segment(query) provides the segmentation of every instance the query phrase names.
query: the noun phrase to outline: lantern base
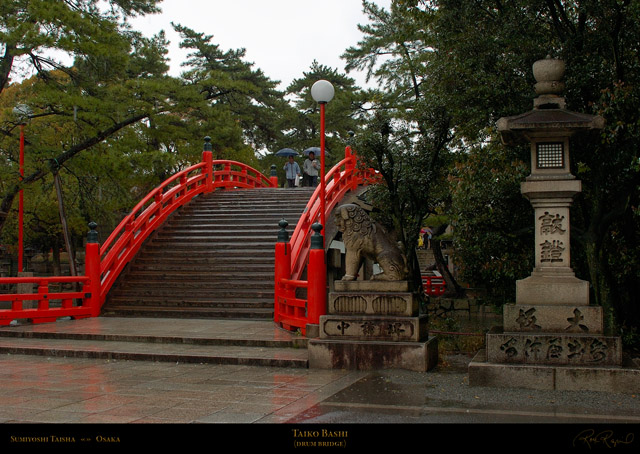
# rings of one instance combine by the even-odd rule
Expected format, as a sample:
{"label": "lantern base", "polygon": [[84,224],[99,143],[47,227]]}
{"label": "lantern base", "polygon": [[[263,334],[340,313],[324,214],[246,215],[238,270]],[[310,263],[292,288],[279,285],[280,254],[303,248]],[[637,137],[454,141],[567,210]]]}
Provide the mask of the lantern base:
{"label": "lantern base", "polygon": [[589,306],[589,282],[576,278],[570,268],[556,268],[550,267],[548,270],[543,268],[534,270],[530,277],[516,281],[516,304],[521,305],[564,305]]}

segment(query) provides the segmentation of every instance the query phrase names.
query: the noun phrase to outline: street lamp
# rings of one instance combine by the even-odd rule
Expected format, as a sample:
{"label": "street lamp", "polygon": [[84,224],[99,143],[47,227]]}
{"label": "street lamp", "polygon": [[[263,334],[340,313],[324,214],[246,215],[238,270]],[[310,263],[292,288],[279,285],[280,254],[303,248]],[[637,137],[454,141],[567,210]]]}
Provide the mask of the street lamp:
{"label": "street lamp", "polygon": [[[24,129],[26,124],[32,113],[31,109],[27,105],[21,104],[13,108],[13,113],[18,119],[20,126],[20,146],[19,163],[20,181],[22,181],[24,174]],[[24,272],[23,260],[24,250],[23,223],[24,203],[23,190],[20,188],[19,195],[18,236],[18,272]]]}
{"label": "street lamp", "polygon": [[325,105],[334,98],[335,91],[333,85],[329,82],[325,80],[316,81],[311,88],[311,94],[314,100],[320,104],[320,137],[321,159],[321,173],[320,177],[321,187],[321,225],[326,228],[325,215],[325,206],[326,202],[325,193],[326,189],[325,176]]}

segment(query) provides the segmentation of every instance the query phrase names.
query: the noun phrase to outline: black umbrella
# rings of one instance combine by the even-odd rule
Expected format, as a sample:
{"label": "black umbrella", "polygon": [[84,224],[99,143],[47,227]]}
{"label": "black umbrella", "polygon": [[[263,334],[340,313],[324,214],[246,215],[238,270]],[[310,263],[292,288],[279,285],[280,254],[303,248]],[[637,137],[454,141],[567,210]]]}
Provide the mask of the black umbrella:
{"label": "black umbrella", "polygon": [[275,153],[276,156],[284,157],[293,156],[299,156],[299,153],[292,149],[288,148],[284,148]]}
{"label": "black umbrella", "polygon": [[[315,155],[318,156],[320,155],[321,151],[320,147],[312,147],[305,149],[303,152],[305,156],[308,156],[309,152],[314,152]],[[325,148],[325,154],[326,156],[330,155]]]}

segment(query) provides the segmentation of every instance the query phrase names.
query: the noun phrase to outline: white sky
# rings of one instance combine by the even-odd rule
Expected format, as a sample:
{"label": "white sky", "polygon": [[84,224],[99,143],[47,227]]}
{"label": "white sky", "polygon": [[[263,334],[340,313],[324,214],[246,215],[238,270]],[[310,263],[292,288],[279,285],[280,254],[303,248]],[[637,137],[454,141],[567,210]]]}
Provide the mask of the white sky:
{"label": "white sky", "polygon": [[[344,72],[344,61],[339,57],[348,47],[356,45],[362,37],[356,25],[366,23],[367,19],[362,12],[361,0],[164,0],[160,5],[163,13],[135,19],[131,25],[148,37],[164,29],[167,39],[171,42],[169,55],[171,67],[170,74],[177,76],[182,71],[180,64],[186,59],[186,52],[178,47],[180,39],[171,26],[171,21],[207,35],[213,35],[212,42],[219,45],[222,50],[246,48],[245,60],[254,63],[254,69],[259,68],[271,79],[281,81],[280,89],[284,89],[293,79],[303,77],[303,72],[308,71],[314,59],[319,63]],[[365,87],[365,75],[352,72],[348,76],[354,78],[359,86]],[[373,0],[380,6],[389,9],[392,0]]]}

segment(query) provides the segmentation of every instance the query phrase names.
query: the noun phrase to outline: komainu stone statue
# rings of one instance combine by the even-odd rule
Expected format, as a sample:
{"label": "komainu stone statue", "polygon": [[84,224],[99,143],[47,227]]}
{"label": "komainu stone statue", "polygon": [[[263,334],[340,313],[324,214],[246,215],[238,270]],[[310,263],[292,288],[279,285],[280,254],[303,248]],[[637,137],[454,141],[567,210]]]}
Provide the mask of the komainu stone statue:
{"label": "komainu stone statue", "polygon": [[407,275],[406,259],[396,244],[391,241],[386,231],[372,220],[362,208],[354,204],[346,204],[336,208],[334,216],[337,228],[341,231],[346,252],[346,273],[342,280],[355,280],[359,269],[364,259],[369,258],[379,265],[383,272],[373,276],[373,280],[399,281],[406,279]]}

